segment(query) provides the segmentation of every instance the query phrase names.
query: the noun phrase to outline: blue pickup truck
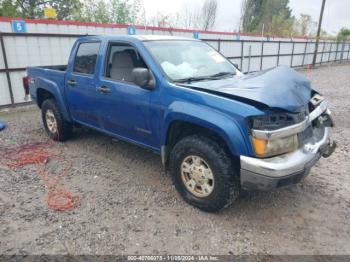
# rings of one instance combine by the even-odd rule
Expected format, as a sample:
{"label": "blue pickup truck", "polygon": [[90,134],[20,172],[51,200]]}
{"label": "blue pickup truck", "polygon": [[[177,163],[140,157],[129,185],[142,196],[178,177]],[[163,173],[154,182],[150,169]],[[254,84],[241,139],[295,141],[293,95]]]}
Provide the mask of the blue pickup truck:
{"label": "blue pickup truck", "polygon": [[310,82],[297,72],[284,66],[243,75],[231,62],[209,45],[199,40],[166,36],[86,36],[78,39],[72,49],[68,65],[57,66],[29,67],[24,82],[32,98],[41,109],[44,126],[50,138],[57,141],[64,141],[70,137],[75,124],[83,125],[97,130],[116,138],[131,142],[159,153],[163,164],[170,172],[177,190],[187,202],[205,211],[212,212],[219,211],[234,201],[242,190],[268,190],[296,183],[306,176],[321,156],[326,157],[331,156],[336,144],[329,136],[333,124],[331,114],[324,97],[310,87]]}

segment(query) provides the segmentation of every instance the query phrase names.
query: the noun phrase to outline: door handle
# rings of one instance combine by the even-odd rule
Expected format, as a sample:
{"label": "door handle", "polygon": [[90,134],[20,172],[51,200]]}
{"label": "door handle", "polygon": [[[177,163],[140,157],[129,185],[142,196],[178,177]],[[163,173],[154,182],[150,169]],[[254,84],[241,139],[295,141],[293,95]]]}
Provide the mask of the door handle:
{"label": "door handle", "polygon": [[105,86],[100,86],[102,87],[98,87],[97,90],[98,92],[103,93],[105,94],[110,92],[111,91],[110,88],[109,88]]}
{"label": "door handle", "polygon": [[68,85],[72,86],[72,87],[76,85],[77,82],[74,80],[68,80],[67,83]]}

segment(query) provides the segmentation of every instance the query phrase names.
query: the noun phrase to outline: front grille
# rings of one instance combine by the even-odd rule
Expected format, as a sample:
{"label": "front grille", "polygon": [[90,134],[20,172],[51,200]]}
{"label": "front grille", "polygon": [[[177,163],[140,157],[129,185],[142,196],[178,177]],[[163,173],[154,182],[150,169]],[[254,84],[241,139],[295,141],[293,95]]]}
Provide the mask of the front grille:
{"label": "front grille", "polygon": [[299,111],[291,113],[289,112],[278,112],[256,117],[250,119],[249,125],[252,129],[259,130],[271,130],[269,131],[275,130],[297,124],[305,120],[305,119],[308,114],[308,110],[304,107],[299,110]]}
{"label": "front grille", "polygon": [[308,111],[307,110],[303,110],[297,113],[293,114],[293,116],[295,123],[299,123],[303,121],[304,121],[308,114]]}

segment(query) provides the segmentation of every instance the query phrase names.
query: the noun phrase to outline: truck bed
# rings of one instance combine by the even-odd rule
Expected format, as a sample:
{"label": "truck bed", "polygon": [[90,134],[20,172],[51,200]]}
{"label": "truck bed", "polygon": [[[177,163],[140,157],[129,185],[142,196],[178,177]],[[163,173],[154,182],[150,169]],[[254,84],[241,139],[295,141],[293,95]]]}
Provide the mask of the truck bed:
{"label": "truck bed", "polygon": [[31,95],[34,100],[36,100],[36,96],[37,94],[36,90],[39,88],[44,88],[47,84],[50,85],[50,84],[54,83],[58,91],[59,89],[62,95],[64,92],[65,81],[65,77],[67,65],[57,65],[53,66],[48,66],[28,67],[27,70],[27,75],[34,79],[35,84],[30,86],[29,90]]}

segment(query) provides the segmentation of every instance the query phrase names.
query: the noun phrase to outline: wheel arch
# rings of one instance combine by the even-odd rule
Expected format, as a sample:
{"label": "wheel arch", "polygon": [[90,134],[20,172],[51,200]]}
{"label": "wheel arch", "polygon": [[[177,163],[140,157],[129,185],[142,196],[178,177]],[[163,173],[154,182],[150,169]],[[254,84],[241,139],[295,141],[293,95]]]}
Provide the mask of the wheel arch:
{"label": "wheel arch", "polygon": [[172,104],[167,113],[165,119],[165,123],[162,141],[162,146],[161,151],[163,164],[167,167],[167,160],[173,146],[183,137],[193,134],[202,134],[206,136],[212,137],[220,143],[226,146],[227,150],[232,156],[237,157],[248,154],[248,148],[242,132],[237,123],[233,119],[222,113],[209,108],[184,102],[180,102],[176,104]]}
{"label": "wheel arch", "polygon": [[43,101],[50,98],[55,100],[63,116],[66,121],[70,122],[72,121],[69,113],[63,96],[60,89],[56,83],[50,80],[41,78],[37,78],[35,83],[37,87],[36,94],[37,105],[41,108]]}

